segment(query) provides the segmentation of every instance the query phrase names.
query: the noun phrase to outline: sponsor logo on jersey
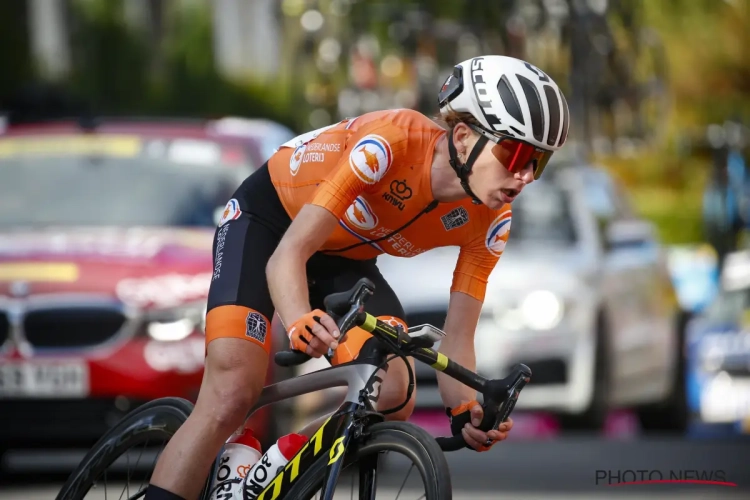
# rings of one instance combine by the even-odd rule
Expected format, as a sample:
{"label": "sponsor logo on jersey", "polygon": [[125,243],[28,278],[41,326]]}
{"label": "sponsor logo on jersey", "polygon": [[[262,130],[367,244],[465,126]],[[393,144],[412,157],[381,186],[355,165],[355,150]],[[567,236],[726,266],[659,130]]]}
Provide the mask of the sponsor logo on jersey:
{"label": "sponsor logo on jersey", "polygon": [[370,233],[372,237],[376,239],[388,236],[386,240],[391,246],[391,250],[388,254],[406,257],[413,257],[426,251],[426,249],[418,248],[410,241],[399,233],[395,233],[390,228],[380,227]]}
{"label": "sponsor logo on jersey", "polygon": [[469,219],[468,213],[464,207],[457,207],[441,217],[441,221],[446,231],[450,231],[451,230],[462,226],[468,223]]}
{"label": "sponsor logo on jersey", "polygon": [[226,206],[223,213],[218,225],[218,227],[222,227],[226,223],[231,220],[234,220],[239,218],[241,214],[240,206],[236,199],[230,199]]}
{"label": "sponsor logo on jersey", "polygon": [[383,178],[391,165],[393,158],[391,148],[388,142],[383,138],[377,135],[372,134],[366,136],[358,141],[352,149],[349,158],[349,162],[352,169],[359,179],[368,184],[374,184]]}
{"label": "sponsor logo on jersey", "polygon": [[347,210],[346,215],[347,220],[355,227],[364,230],[370,230],[377,226],[378,218],[368,203],[359,195],[354,201]]}
{"label": "sponsor logo on jersey", "polygon": [[267,330],[266,319],[259,313],[251,310],[246,318],[246,336],[254,339],[265,345]]}
{"label": "sponsor logo on jersey", "polygon": [[511,226],[511,211],[507,210],[495,219],[489,227],[486,235],[485,244],[489,252],[493,255],[499,257],[504,250],[508,238],[508,234]]}
{"label": "sponsor logo on jersey", "polygon": [[297,174],[301,165],[307,146],[306,144],[302,144],[294,149],[290,159],[290,170],[293,176]]}
{"label": "sponsor logo on jersey", "polygon": [[227,232],[228,232],[229,226],[226,226],[221,228],[218,232],[216,239],[216,247],[214,259],[214,269],[212,277],[212,281],[219,279],[221,271],[223,260],[223,252],[225,244]]}
{"label": "sponsor logo on jersey", "polygon": [[403,211],[405,207],[404,202],[412,197],[412,189],[407,185],[406,180],[393,180],[390,185],[390,193],[383,193],[382,197],[400,210]]}

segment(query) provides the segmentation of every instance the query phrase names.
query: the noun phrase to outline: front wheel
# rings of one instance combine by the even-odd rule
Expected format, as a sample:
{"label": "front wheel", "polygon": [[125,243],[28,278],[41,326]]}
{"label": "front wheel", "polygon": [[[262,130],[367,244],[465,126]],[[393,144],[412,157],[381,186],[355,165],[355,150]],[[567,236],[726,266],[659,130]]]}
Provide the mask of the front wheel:
{"label": "front wheel", "polygon": [[[150,476],[161,449],[187,419],[194,405],[185,399],[168,397],[154,400],[135,409],[105,434],[87,454],[65,483],[56,498],[58,500],[83,500],[90,491],[94,490],[108,498],[119,498],[123,499],[140,498],[149,482]],[[108,496],[108,475],[110,480],[115,478],[116,490],[113,496]],[[140,481],[136,479],[139,473],[146,475]],[[124,484],[122,478],[126,474]],[[123,471],[126,466],[127,472]]]}
{"label": "front wheel", "polygon": [[[413,424],[404,422],[381,422],[367,428],[367,436],[353,443],[346,452],[344,467],[336,489],[336,497],[356,498],[366,500],[394,498],[405,499],[448,500],[452,499],[452,491],[449,468],[445,456],[434,438],[423,429]],[[329,458],[325,456],[320,459],[300,478],[300,482],[289,493],[287,498],[304,499],[320,498],[323,479]]]}

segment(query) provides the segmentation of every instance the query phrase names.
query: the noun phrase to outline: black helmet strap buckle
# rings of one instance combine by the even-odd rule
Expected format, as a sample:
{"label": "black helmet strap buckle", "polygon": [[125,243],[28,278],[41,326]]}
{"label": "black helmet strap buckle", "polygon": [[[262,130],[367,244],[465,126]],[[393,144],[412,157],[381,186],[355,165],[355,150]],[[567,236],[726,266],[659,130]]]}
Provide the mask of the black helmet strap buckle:
{"label": "black helmet strap buckle", "polygon": [[449,163],[460,179],[460,183],[465,192],[472,198],[472,203],[479,205],[482,203],[473,192],[469,186],[468,177],[471,172],[474,163],[488,141],[488,138],[480,134],[478,141],[474,146],[466,162],[463,163],[458,160],[458,156],[453,139],[453,134],[451,130],[448,134]]}

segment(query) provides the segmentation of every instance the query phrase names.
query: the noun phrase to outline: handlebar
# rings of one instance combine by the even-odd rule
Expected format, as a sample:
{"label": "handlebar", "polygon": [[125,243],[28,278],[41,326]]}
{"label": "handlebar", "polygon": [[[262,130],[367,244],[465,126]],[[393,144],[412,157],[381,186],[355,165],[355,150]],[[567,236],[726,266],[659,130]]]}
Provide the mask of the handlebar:
{"label": "handlebar", "polygon": [[[366,278],[361,278],[350,291],[331,294],[324,299],[325,310],[337,323],[339,329],[344,336],[353,326],[358,326],[378,337],[391,343],[396,342],[403,351],[418,360],[427,364],[479,392],[483,395],[483,405],[484,415],[479,429],[485,432],[495,429],[506,420],[513,410],[522,389],[530,381],[531,371],[526,365],[518,364],[511,368],[511,373],[504,379],[487,379],[462,366],[419,342],[415,342],[399,328],[395,328],[364,312],[364,302],[374,293],[375,285]],[[288,367],[301,364],[312,358],[303,351],[290,350],[276,353],[274,359],[278,365]],[[443,451],[454,451],[465,447],[469,448],[462,435],[458,434],[450,437],[438,437],[437,441]]]}

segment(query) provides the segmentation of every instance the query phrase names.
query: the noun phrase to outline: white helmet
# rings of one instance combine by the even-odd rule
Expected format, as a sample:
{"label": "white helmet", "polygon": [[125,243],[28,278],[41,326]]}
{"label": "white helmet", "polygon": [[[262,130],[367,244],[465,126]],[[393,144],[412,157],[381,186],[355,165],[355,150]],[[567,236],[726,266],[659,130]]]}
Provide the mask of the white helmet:
{"label": "white helmet", "polygon": [[439,93],[439,107],[442,115],[450,111],[471,113],[487,131],[520,140],[548,151],[558,151],[565,143],[569,129],[569,112],[567,103],[557,84],[546,74],[528,62],[507,56],[482,56],[467,60],[455,66],[453,72],[446,80]]}

